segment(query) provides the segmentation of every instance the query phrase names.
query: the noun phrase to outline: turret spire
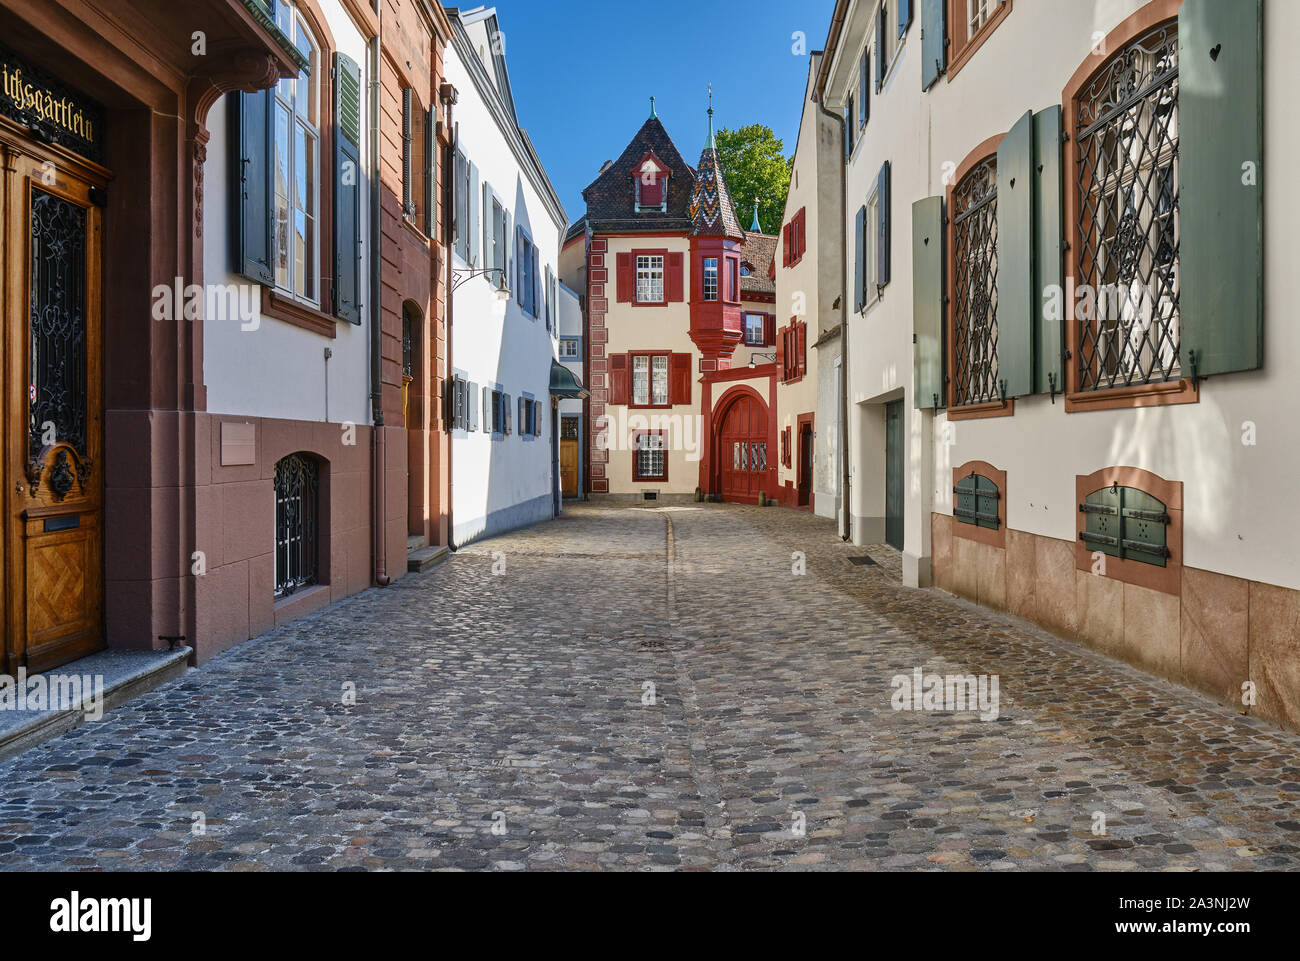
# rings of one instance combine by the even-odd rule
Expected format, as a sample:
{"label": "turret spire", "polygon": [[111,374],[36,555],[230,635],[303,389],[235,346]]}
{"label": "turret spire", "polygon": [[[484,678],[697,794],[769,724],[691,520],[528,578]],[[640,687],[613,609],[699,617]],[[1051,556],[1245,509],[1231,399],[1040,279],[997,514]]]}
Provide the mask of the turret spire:
{"label": "turret spire", "polygon": [[655,105],[656,99],[653,95],[650,99],[651,111],[650,115],[650,119],[657,119],[657,114]]}
{"label": "turret spire", "polygon": [[712,91],[711,84],[709,84],[708,91],[708,138],[706,144],[707,148],[716,149],[716,144],[713,120],[714,112],[712,104]]}
{"label": "turret spire", "polygon": [[759,216],[759,202],[756,197],[754,201],[754,207],[753,222],[750,231],[758,233],[762,232]]}

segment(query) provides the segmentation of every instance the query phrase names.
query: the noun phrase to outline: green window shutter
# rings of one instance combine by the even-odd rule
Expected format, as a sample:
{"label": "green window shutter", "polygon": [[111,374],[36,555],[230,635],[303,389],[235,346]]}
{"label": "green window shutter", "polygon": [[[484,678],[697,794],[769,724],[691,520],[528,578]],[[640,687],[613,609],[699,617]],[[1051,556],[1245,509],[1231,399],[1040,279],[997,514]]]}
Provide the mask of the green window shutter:
{"label": "green window shutter", "polygon": [[891,282],[891,166],[887,160],[883,165],[878,175],[877,208],[878,212],[877,239],[877,285],[882,289]]}
{"label": "green window shutter", "polygon": [[274,283],[272,264],[272,231],[270,201],[272,92],[264,91],[255,93],[235,93],[230,96],[231,128],[237,135],[230,138],[233,149],[230,168],[234,223],[232,232],[234,271],[255,283],[269,285]]}
{"label": "green window shutter", "polygon": [[1063,393],[1064,373],[1063,361],[1064,309],[1056,319],[1045,316],[1048,289],[1059,290],[1063,305],[1064,289],[1063,248],[1064,240],[1062,142],[1062,112],[1060,106],[1053,106],[1034,115],[1034,135],[1035,169],[1033,204],[1034,208],[1035,302],[1036,348],[1034,393]]}
{"label": "green window shutter", "polygon": [[855,312],[861,312],[865,306],[866,268],[864,241],[866,217],[866,209],[863,205],[856,214],[855,227],[855,242],[856,264],[855,287]]}
{"label": "green window shutter", "polygon": [[361,283],[360,271],[361,249],[360,197],[362,178],[360,155],[361,135],[361,74],[359,65],[345,54],[335,54],[335,92],[334,273],[334,309],[336,317],[356,325],[361,325],[360,295]]}
{"label": "green window shutter", "polygon": [[472,267],[481,267],[482,241],[481,218],[482,207],[479,183],[479,172],[477,166],[471,162],[469,168],[470,190],[468,200],[468,204],[470,208],[469,219],[469,262]]}
{"label": "green window shutter", "polygon": [[921,0],[922,42],[922,90],[928,90],[946,70],[947,62],[947,10],[948,0]]}
{"label": "green window shutter", "polygon": [[943,381],[944,259],[943,198],[935,196],[915,202],[912,207],[914,355],[914,404],[917,409],[936,409],[943,405]]}
{"label": "green window shutter", "polygon": [[1258,0],[1225,3],[1220,0],[1186,0],[1179,13],[1179,257],[1181,357],[1184,373],[1200,376],[1257,369],[1263,366],[1263,188],[1262,180],[1263,104],[1262,3]]}
{"label": "green window shutter", "polygon": [[997,167],[997,333],[998,379],[1008,399],[1033,394],[1034,318],[1038,316],[1038,299],[1034,293],[1033,260],[1033,115],[1027,111],[1004,138],[998,150]]}

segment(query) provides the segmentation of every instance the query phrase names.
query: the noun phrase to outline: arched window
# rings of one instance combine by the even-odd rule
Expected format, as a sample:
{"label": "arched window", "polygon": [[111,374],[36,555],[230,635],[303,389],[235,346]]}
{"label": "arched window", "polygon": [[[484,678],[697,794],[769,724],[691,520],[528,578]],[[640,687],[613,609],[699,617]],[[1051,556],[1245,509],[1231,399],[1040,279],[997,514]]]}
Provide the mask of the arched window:
{"label": "arched window", "polygon": [[998,293],[997,154],[993,153],[979,161],[957,182],[952,195],[952,265],[953,289],[950,336],[952,355],[951,407],[958,408],[990,403],[1000,399],[998,376]]}
{"label": "arched window", "polygon": [[277,25],[309,62],[296,78],[281,79],[274,90],[272,126],[273,256],[276,289],[314,306],[319,306],[321,160],[320,156],[321,104],[321,49],[297,7],[284,1],[276,7]]}
{"label": "arched window", "polygon": [[276,463],[274,475],[275,517],[275,598],[287,597],[304,587],[318,583],[319,575],[318,546],[319,496],[319,471],[317,461],[308,455],[295,452]]}
{"label": "arched window", "polygon": [[1095,305],[1080,307],[1074,349],[1077,367],[1073,372],[1078,391],[1098,391],[1177,381],[1181,378],[1179,318],[1178,27],[1176,19],[1150,28],[1121,48],[1074,94],[1074,190],[1077,218],[1072,226],[1078,288],[1092,292]]}

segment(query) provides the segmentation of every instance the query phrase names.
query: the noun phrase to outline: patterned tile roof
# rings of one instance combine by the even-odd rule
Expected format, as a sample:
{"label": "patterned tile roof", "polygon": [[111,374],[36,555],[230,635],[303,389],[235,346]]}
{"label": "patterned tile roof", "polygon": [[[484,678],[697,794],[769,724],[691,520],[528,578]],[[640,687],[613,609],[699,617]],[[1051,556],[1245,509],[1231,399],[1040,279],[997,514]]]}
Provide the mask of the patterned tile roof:
{"label": "patterned tile roof", "polygon": [[[652,116],[634,136],[621,156],[597,177],[582,193],[587,205],[587,218],[594,231],[691,231],[690,203],[696,176],[694,169],[686,162],[658,118]],[[663,213],[636,213],[635,169],[649,152],[654,153],[669,170],[667,211]]]}
{"label": "patterned tile roof", "polygon": [[776,286],[770,275],[776,252],[778,237],[755,232],[745,232],[745,243],[741,252],[742,264],[749,263],[753,269],[749,276],[742,276],[740,282],[741,292],[775,294]]}

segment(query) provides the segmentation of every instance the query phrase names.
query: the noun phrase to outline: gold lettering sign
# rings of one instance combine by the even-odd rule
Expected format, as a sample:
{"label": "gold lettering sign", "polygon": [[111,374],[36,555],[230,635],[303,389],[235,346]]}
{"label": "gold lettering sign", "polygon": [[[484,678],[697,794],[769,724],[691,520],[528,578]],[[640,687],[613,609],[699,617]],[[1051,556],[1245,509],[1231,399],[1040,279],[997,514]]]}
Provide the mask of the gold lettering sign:
{"label": "gold lettering sign", "polygon": [[60,144],[96,161],[102,160],[104,108],[97,103],[81,95],[21,60],[7,50],[0,48],[0,113],[27,127],[37,139]]}

